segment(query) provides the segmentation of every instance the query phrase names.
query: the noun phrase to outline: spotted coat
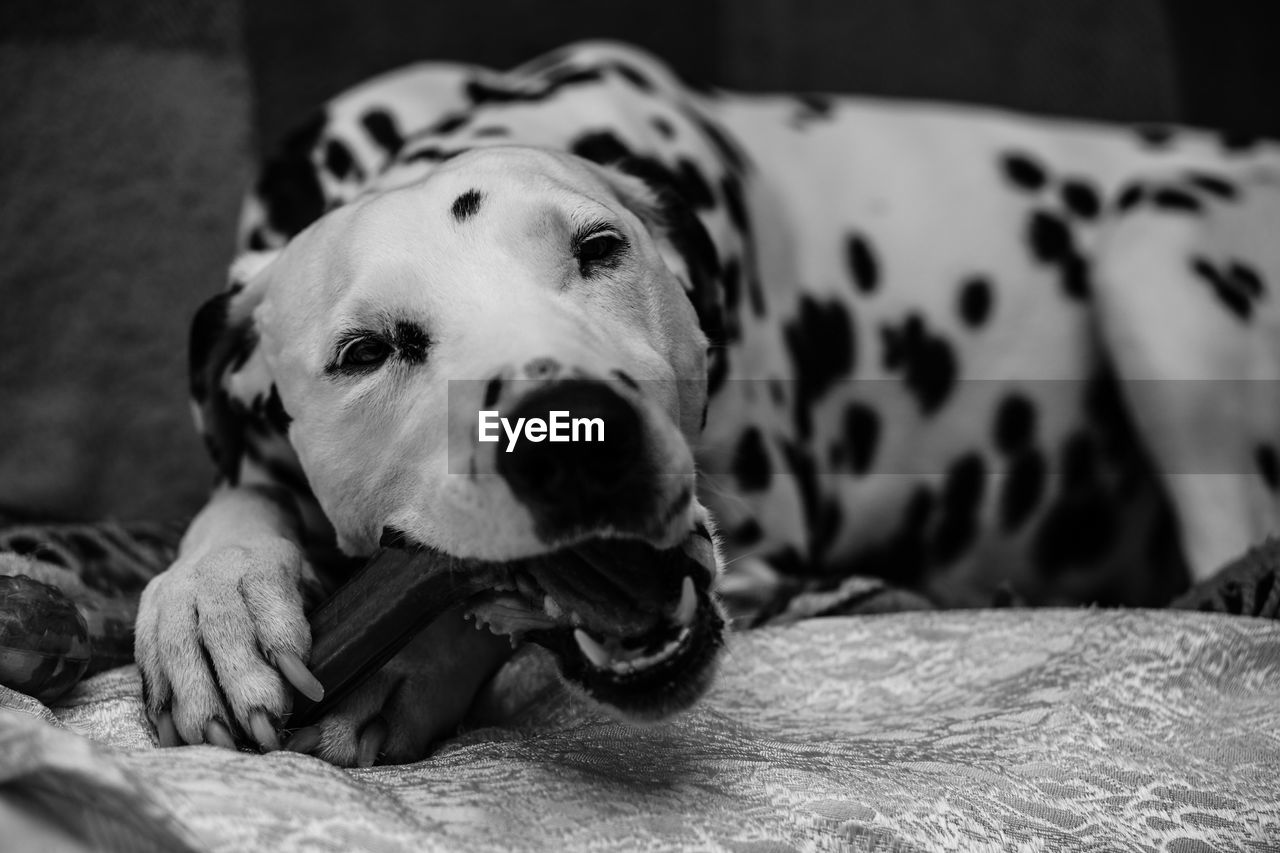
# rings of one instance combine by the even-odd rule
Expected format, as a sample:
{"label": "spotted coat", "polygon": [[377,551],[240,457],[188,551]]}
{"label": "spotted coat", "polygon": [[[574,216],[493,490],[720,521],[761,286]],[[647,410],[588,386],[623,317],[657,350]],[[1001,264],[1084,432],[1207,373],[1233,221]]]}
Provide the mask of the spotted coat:
{"label": "spotted coat", "polygon": [[[340,95],[290,137],[266,165],[241,219],[241,250],[277,248],[327,211],[365,194],[413,182],[462,151],[499,144],[549,147],[637,173],[672,190],[710,236],[709,274],[687,284],[710,341],[710,404],[698,453],[700,497],[717,518],[729,567],[721,585],[732,608],[749,619],[822,610],[857,576],[875,575],[949,605],[990,604],[1000,589],[1030,603],[1158,603],[1277,525],[1280,434],[1280,240],[1280,150],[1261,141],[1167,128],[1124,129],[1011,116],[997,111],[824,96],[752,96],[690,87],[654,58],[632,48],[594,42],[567,48],[507,73],[451,64],[422,64],[391,73]],[[212,361],[197,333],[193,355],[196,401],[224,393],[258,424],[239,447],[214,447],[227,478],[260,477],[303,491],[306,483],[281,436],[288,419],[269,387],[206,388],[201,368]],[[478,200],[459,198],[454,213],[460,220]]]}

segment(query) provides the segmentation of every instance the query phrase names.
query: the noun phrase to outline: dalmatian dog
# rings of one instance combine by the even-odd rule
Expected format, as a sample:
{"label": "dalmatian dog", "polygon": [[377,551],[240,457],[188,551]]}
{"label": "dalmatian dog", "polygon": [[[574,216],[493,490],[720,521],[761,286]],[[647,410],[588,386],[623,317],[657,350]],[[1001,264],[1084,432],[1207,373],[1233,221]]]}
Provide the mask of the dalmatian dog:
{"label": "dalmatian dog", "polygon": [[[540,636],[569,684],[626,719],[653,719],[689,706],[710,684],[727,615],[741,626],[846,611],[878,583],[909,591],[930,606],[1081,603],[1158,605],[1280,525],[1280,149],[1255,140],[1166,127],[1124,129],[1010,116],[999,111],[825,96],[746,95],[689,87],[654,57],[622,45],[586,42],[506,73],[451,64],[421,64],[375,79],[334,99],[269,160],[246,204],[230,286],[197,313],[189,355],[196,418],[220,471],[220,484],[185,536],[177,562],[148,586],[140,607],[136,645],[149,710],[162,742],[279,747],[294,687],[314,697],[323,691],[308,669],[307,603],[349,563],[391,541],[490,561],[594,553],[583,569],[520,578],[441,618],[317,726],[294,732],[286,745],[344,765],[416,759],[457,724],[516,641]],[[565,411],[604,423],[602,442],[483,441],[477,417],[488,410],[517,423]]]}

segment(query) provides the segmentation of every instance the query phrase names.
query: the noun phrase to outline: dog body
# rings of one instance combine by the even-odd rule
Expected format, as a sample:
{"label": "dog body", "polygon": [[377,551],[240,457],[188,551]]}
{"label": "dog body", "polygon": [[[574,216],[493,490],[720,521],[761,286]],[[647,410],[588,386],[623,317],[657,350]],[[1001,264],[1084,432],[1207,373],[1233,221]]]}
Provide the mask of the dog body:
{"label": "dog body", "polygon": [[[714,653],[689,651],[719,630],[712,578],[729,613],[745,624],[841,610],[873,576],[947,606],[991,604],[1001,588],[1030,603],[1158,604],[1277,527],[1280,435],[1280,316],[1273,287],[1280,272],[1280,151],[1191,131],[1132,131],[1013,117],[998,112],[825,97],[751,96],[690,90],[652,57],[624,46],[590,43],[569,48],[507,74],[436,63],[394,72],[338,97],[269,163],[245,210],[231,288],[202,309],[192,332],[193,398],[225,483],[191,527],[177,564],[147,589],[138,626],[138,652],[153,715],[172,740],[221,742],[237,732],[269,747],[288,701],[284,678],[307,689],[302,591],[329,542],[349,556],[369,555],[388,534],[461,556],[503,560],[630,539],[695,555],[624,607],[542,577],[520,606],[545,593],[544,622],[578,643],[553,643],[569,681],[631,717],[683,706],[705,687]],[[442,619],[320,727],[311,746],[338,763],[412,757],[455,723],[508,644]],[[560,406],[599,415],[613,444],[567,457],[548,443],[514,453],[476,439],[476,412],[490,407],[534,416]],[[495,599],[469,614],[501,635],[523,631]],[[667,705],[633,702],[645,669],[663,672]]]}

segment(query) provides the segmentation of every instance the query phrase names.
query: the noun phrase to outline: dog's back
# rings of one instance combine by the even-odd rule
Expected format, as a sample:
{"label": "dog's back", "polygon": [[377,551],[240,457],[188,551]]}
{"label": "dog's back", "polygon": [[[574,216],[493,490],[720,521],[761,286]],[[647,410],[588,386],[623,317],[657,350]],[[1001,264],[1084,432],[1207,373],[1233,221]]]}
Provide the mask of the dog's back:
{"label": "dog's back", "polygon": [[925,591],[942,604],[982,604],[1002,585],[1027,602],[1161,604],[1186,582],[1186,562],[1200,576],[1275,526],[1280,406],[1277,402],[1277,313],[1271,288],[1280,264],[1267,229],[1274,222],[1280,158],[1273,147],[1163,127],[1132,130],[1021,118],[993,111],[821,96],[753,96],[689,90],[655,59],[628,47],[588,43],[505,74],[451,65],[422,65],[384,76],[338,98],[267,167],[241,229],[245,248],[276,247],[323,211],[365,193],[412,182],[464,149],[512,144],[552,147],[604,163],[644,160],[680,191],[717,248],[722,316],[711,367],[712,398],[699,455],[703,497],[718,519],[731,567],[724,589],[745,609],[774,611],[800,593],[828,592],[850,575],[870,574]]}

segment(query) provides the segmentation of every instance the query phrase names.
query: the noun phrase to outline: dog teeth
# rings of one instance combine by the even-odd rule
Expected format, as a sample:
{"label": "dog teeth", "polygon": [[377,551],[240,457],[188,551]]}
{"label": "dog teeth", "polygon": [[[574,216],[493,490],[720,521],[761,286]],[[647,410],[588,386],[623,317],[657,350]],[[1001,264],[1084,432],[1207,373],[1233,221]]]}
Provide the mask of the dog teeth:
{"label": "dog teeth", "polygon": [[634,653],[622,659],[611,662],[608,667],[616,673],[624,675],[648,668],[662,662],[676,654],[692,633],[690,628],[686,627],[681,630],[677,636],[656,652],[648,655],[641,653]]}
{"label": "dog teeth", "polygon": [[543,602],[544,613],[554,619],[558,619],[563,615],[563,611],[559,604],[549,595],[545,595]]}
{"label": "dog teeth", "polygon": [[611,662],[611,655],[602,645],[580,628],[574,630],[574,638],[583,654],[598,668],[605,668]]}
{"label": "dog teeth", "polygon": [[697,604],[696,594],[692,579],[687,576],[683,580],[681,597],[673,618],[679,625],[686,626],[691,624],[696,614]]}

